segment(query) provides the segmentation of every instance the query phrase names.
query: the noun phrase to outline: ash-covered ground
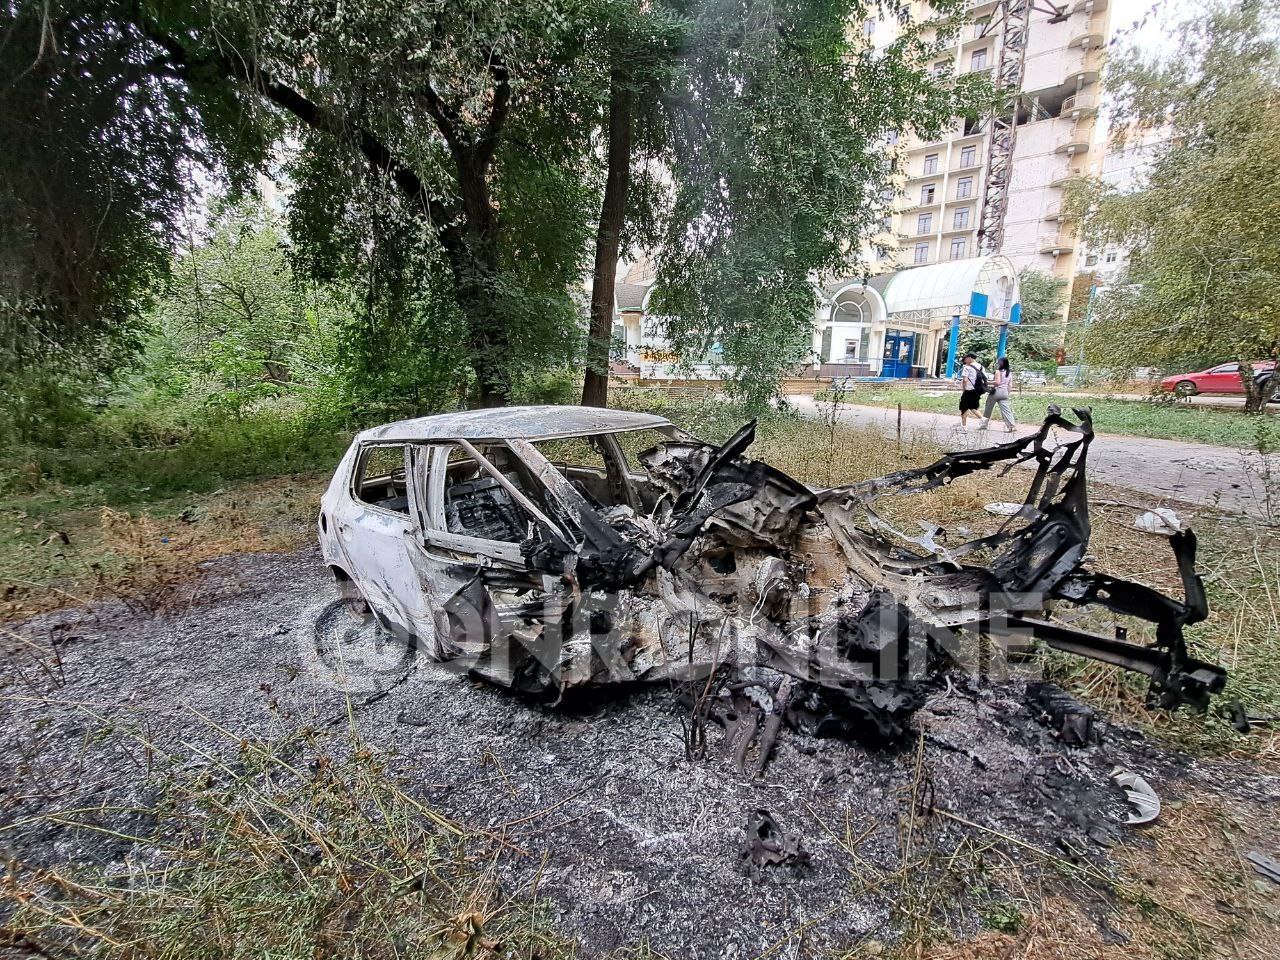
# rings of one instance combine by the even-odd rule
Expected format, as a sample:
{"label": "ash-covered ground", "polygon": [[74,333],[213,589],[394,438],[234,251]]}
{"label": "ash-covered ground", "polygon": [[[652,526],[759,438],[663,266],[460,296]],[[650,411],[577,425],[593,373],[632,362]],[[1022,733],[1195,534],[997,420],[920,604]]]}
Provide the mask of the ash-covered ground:
{"label": "ash-covered ground", "polygon": [[[918,777],[915,739],[896,751],[784,732],[763,779],[752,783],[739,776],[716,728],[703,761],[686,760],[681,721],[689,714],[669,687],[630,691],[617,699],[557,708],[535,705],[422,662],[402,671],[398,651],[383,650],[383,676],[402,679],[382,694],[373,685],[349,694],[359,732],[370,746],[391,753],[417,796],[462,823],[506,836],[499,859],[503,887],[513,895],[545,897],[561,931],[579,938],[585,957],[644,940],[661,952],[690,957],[755,957],[777,946],[780,956],[814,956],[864,940],[893,938],[904,825],[914,791],[926,813],[912,843],[939,852],[938,864],[968,841],[999,848],[991,877],[966,876],[967,861],[953,859],[948,920],[960,930],[975,928],[985,907],[1000,898],[1003,855],[1032,874],[1054,875],[1030,847],[1105,870],[1111,844],[1144,840],[1123,824],[1127,805],[1107,778],[1114,764],[1126,765],[1152,782],[1167,801],[1208,773],[1187,758],[1163,753],[1132,731],[1109,726],[1100,747],[1066,747],[1035,721],[1018,680],[984,685],[959,677],[916,715],[914,727],[925,735]],[[181,606],[154,616],[114,604],[36,618],[5,639],[0,712],[0,823],[21,825],[0,834],[0,849],[37,863],[117,863],[136,851],[134,842],[57,824],[37,815],[96,806],[146,806],[160,761],[131,732],[196,766],[202,754],[231,752],[235,736],[270,737],[294,725],[345,724],[348,698],[333,687],[317,652],[315,624],[333,600],[333,586],[314,551],[282,556],[244,556],[215,562]],[[747,818],[764,809],[809,852],[809,865],[750,871],[743,857]],[[364,652],[337,627],[325,634],[330,666],[336,651],[357,662]],[[134,814],[123,833],[145,832],[148,818]],[[1105,903],[1089,908],[1105,928]],[[59,660],[36,652],[54,643]]]}

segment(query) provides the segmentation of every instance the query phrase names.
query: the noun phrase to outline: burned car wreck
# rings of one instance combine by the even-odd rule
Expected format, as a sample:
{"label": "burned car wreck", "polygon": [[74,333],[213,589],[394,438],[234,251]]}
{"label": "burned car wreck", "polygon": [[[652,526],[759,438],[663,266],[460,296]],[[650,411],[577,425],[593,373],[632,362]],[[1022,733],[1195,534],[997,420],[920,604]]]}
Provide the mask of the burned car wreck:
{"label": "burned car wreck", "polygon": [[[1204,707],[1226,680],[1222,668],[1189,657],[1182,631],[1208,614],[1204,588],[1195,571],[1195,537],[1188,530],[1170,538],[1185,592],[1182,600],[1089,569],[1086,559],[1090,533],[1085,470],[1092,429],[1087,409],[1068,419],[1053,407],[1037,433],[989,448],[949,454],[930,465],[832,489],[813,489],[746,454],[755,434],[750,423],[720,446],[702,442],[655,415],[572,407],[526,407],[438,415],[377,427],[356,437],[322,500],[319,530],[322,553],[346,602],[428,657],[512,690],[559,699],[574,690],[635,681],[680,683],[714,720],[750,713],[750,730],[734,729],[740,765],[759,724],[761,761],[783,720],[814,732],[894,737],[949,670],[981,658],[991,645],[1040,644],[1144,673],[1155,705]],[[885,507],[979,471],[1008,471],[1026,465],[1026,500],[992,532],[959,540],[964,532],[919,521],[917,535],[898,530]],[[1090,604],[1155,626],[1149,645],[1070,626],[1059,612]]]}

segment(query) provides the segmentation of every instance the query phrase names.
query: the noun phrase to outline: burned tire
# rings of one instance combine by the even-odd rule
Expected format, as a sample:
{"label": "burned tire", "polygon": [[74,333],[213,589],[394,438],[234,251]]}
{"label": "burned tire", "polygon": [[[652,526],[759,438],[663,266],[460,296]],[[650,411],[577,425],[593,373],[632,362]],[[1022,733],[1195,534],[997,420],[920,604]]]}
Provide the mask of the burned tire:
{"label": "burned tire", "polygon": [[370,606],[358,587],[350,577],[338,568],[334,567],[333,571],[339,599],[341,605],[351,620],[356,623],[361,625],[369,623],[373,618]]}
{"label": "burned tire", "polygon": [[412,667],[416,652],[413,645],[387,631],[371,616],[361,623],[353,623],[342,598],[330,602],[318,610],[311,642],[301,651],[306,672],[321,685],[349,694],[374,694],[382,692],[399,683]]}

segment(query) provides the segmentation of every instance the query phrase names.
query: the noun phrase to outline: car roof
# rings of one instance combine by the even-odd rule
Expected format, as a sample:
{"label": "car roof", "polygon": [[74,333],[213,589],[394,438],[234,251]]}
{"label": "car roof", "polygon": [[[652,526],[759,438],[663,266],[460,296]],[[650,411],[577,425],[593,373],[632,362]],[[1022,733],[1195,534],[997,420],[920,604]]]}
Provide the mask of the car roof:
{"label": "car roof", "polygon": [[580,406],[538,405],[467,410],[404,420],[366,430],[357,436],[362,443],[428,441],[458,439],[477,440],[516,439],[541,440],[672,426],[667,419],[653,414]]}

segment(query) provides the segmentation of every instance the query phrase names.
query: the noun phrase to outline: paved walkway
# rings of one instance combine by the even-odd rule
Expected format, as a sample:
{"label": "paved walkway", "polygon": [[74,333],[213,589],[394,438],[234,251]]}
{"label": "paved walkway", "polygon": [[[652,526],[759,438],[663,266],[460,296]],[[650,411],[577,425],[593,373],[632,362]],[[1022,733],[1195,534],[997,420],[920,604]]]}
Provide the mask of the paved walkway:
{"label": "paved walkway", "polygon": [[[1101,432],[1106,423],[1094,423],[1098,431],[1090,448],[1089,475],[1103,482],[1149,495],[1153,507],[1169,499],[1217,507],[1261,517],[1267,516],[1264,474],[1268,466],[1257,452],[1193,442],[1111,435]],[[901,415],[904,439],[923,433],[949,449],[966,449],[1000,442],[1008,437],[998,419],[989,432],[979,432],[971,419],[969,432],[962,431],[958,415],[904,410]],[[879,428],[887,437],[895,435],[897,411],[890,408],[850,405],[841,408],[840,418],[849,423]],[[818,410],[812,397],[798,396],[789,398],[801,413],[817,416]],[[1280,456],[1269,457],[1273,497],[1280,494]],[[1027,425],[1019,425],[1019,433],[1031,432]]]}

